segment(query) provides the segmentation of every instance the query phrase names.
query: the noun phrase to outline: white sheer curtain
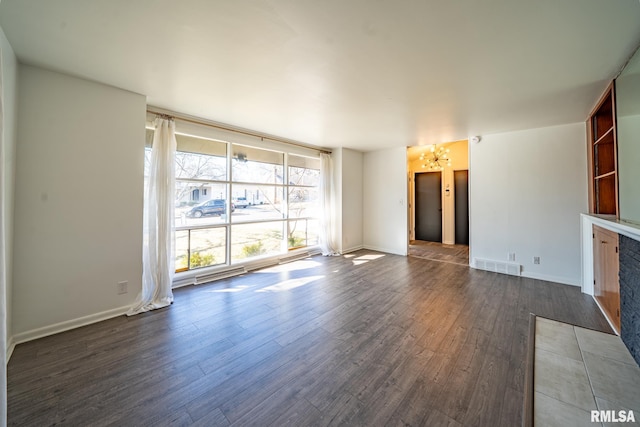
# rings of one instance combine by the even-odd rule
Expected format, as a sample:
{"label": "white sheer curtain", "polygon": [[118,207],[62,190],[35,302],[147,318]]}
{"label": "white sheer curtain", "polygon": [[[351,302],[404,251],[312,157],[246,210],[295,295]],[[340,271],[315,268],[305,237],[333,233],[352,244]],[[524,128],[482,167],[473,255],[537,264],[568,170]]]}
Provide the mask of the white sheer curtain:
{"label": "white sheer curtain", "polygon": [[333,180],[333,168],[332,159],[330,155],[326,153],[320,153],[321,165],[320,184],[319,188],[320,194],[320,228],[319,243],[323,256],[334,256],[339,255],[335,248],[336,248],[334,236],[335,236],[335,225],[333,219],[333,190],[332,186]]}
{"label": "white sheer curtain", "polygon": [[175,171],[175,154],[176,150],[175,125],[173,119],[157,118],[155,122],[155,129],[151,154],[150,170],[144,206],[143,245],[143,267],[142,290],[135,304],[126,315],[132,315],[168,306],[173,302],[172,283],[174,272],[173,231],[174,225]]}

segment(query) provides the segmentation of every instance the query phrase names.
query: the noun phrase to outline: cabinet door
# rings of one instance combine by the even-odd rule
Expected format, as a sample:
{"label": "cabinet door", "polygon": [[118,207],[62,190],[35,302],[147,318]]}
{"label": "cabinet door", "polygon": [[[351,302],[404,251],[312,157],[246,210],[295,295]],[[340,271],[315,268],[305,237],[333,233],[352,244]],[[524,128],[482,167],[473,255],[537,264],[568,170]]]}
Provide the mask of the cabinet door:
{"label": "cabinet door", "polygon": [[603,310],[613,325],[616,331],[620,332],[620,306],[619,271],[618,234],[594,225],[594,295]]}

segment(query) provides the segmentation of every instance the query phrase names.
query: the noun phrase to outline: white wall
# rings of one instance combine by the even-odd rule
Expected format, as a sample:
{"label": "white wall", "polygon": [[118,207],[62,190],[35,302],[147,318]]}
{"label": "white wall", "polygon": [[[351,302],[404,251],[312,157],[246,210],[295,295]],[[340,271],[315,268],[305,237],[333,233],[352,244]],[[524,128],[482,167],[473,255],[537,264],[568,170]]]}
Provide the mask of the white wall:
{"label": "white wall", "polygon": [[334,198],[334,212],[335,226],[337,233],[335,237],[338,252],[343,253],[361,249],[363,245],[363,153],[345,148],[337,148],[333,150],[332,156],[334,163],[334,183],[335,187]]}
{"label": "white wall", "polygon": [[[17,342],[120,314],[132,303],[141,287],[142,261],[143,154],[145,132],[146,98],[142,96],[111,87],[29,66],[20,66],[19,83],[18,141],[16,161],[13,320],[15,338]],[[129,294],[117,295],[117,282],[129,281]]]}
{"label": "white wall", "polygon": [[[474,258],[508,261],[508,253],[516,253],[516,262],[522,264],[524,276],[580,286],[581,281],[580,238],[580,213],[587,211],[586,133],[584,122],[553,127],[489,135],[484,135],[478,144],[470,143],[470,256],[472,264]],[[533,256],[539,256],[542,262],[538,265],[533,265]]]}
{"label": "white wall", "polygon": [[620,218],[632,221],[636,223],[640,223],[640,198],[638,186],[640,182],[640,115],[617,117],[618,157],[619,185],[619,198]]}
{"label": "white wall", "polygon": [[16,57],[4,33],[0,27],[0,57],[2,75],[1,79],[0,90],[2,97],[2,119],[0,127],[0,225],[0,364],[2,372],[0,379],[0,424],[4,424],[6,420],[6,362],[11,350],[12,325],[11,321],[12,309],[11,303],[12,295],[12,259],[13,225],[15,153],[16,141],[17,86],[18,66]]}
{"label": "white wall", "polygon": [[401,255],[407,255],[408,239],[408,211],[407,207],[408,181],[406,147],[395,148],[365,153],[363,167],[363,231],[364,235],[363,239],[365,248]]}
{"label": "white wall", "polygon": [[348,149],[342,149],[342,241],[342,251],[347,252],[363,248],[363,246],[363,153]]}

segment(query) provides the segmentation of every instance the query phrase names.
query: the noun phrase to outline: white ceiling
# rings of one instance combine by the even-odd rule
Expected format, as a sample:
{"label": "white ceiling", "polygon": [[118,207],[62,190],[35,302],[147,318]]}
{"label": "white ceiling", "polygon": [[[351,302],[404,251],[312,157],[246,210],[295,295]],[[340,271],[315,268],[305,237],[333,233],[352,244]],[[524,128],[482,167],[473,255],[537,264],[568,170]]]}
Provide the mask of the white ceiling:
{"label": "white ceiling", "polygon": [[0,23],[20,61],[72,74],[146,95],[150,105],[329,148],[342,146],[365,151],[382,148],[460,140],[472,135],[539,127],[583,121],[607,82],[614,77],[640,41],[640,2],[636,0],[284,0],[120,0],[98,1],[76,0],[5,0],[0,3]]}

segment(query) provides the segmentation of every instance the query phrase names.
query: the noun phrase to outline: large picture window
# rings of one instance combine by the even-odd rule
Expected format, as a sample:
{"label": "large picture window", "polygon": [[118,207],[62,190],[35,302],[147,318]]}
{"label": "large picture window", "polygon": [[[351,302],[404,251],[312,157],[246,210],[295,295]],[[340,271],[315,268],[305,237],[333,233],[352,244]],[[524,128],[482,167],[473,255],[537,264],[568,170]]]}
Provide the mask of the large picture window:
{"label": "large picture window", "polygon": [[[291,250],[318,245],[320,162],[318,157],[295,154],[263,147],[183,134],[176,132],[177,148],[175,165],[176,179],[175,204],[175,260],[176,272],[180,272],[221,265],[231,265],[256,258],[284,254]],[[145,158],[145,178],[148,174],[149,156],[153,130],[147,130],[147,152]]]}

